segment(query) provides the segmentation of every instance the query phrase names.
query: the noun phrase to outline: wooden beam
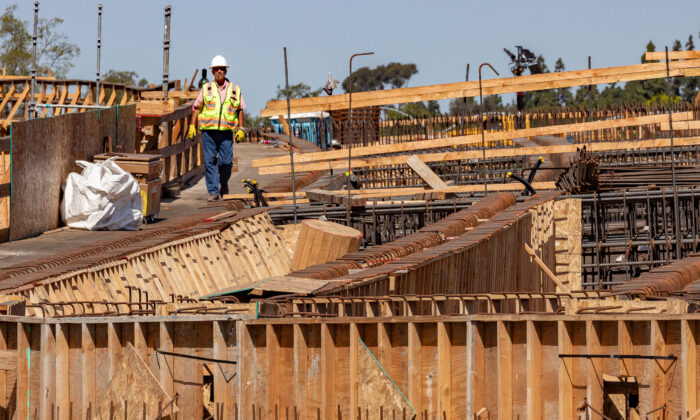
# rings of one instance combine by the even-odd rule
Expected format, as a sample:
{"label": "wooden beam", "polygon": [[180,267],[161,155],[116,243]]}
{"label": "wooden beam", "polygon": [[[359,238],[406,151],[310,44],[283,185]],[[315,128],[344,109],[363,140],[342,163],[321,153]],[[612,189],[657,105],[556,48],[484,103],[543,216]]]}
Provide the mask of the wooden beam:
{"label": "wooden beam", "polygon": [[542,413],[542,359],[541,330],[540,332],[541,325],[531,321],[526,321],[527,335],[527,418],[532,419],[543,418]]}
{"label": "wooden beam", "polygon": [[[669,51],[668,56],[669,60],[690,59],[700,59],[700,50],[690,50],[688,51]],[[654,51],[650,52],[645,52],[645,59],[649,61],[666,60],[666,51]]]}
{"label": "wooden beam", "polygon": [[[485,133],[485,142],[493,142],[518,138],[571,133],[652,124],[668,124],[668,114],[659,114],[638,117],[558,125],[489,133]],[[353,157],[403,152],[481,143],[481,134],[444,138],[383,145],[379,145],[353,148]],[[296,165],[304,162],[325,161],[347,158],[347,152],[343,149],[323,152],[307,153],[293,157]],[[264,159],[256,159],[252,160],[252,166],[257,167],[270,166],[290,163],[290,156],[283,155]],[[693,112],[678,112],[672,114],[673,121],[687,121],[693,119]]]}
{"label": "wooden beam", "polygon": [[497,343],[498,355],[497,364],[498,370],[497,374],[498,388],[499,393],[498,398],[498,419],[513,419],[513,388],[512,381],[513,377],[512,366],[513,353],[512,352],[512,339],[510,331],[511,324],[503,321],[497,321]]}
{"label": "wooden beam", "polygon": [[431,189],[442,189],[447,187],[446,183],[440,179],[440,177],[436,174],[415,155],[413,155],[406,160],[406,164],[428,184]]}
{"label": "wooden beam", "polygon": [[[568,418],[575,418],[573,403],[573,377],[574,373],[573,364],[573,359],[569,358],[559,358],[559,365],[558,386],[559,392],[559,418],[563,419]],[[573,354],[572,325],[569,321],[557,321],[558,329],[558,350],[559,354]]]}
{"label": "wooden beam", "polygon": [[[670,139],[652,139],[646,140],[599,142],[546,146],[492,149],[484,151],[486,159],[493,158],[569,153],[574,153],[585,146],[587,151],[596,152],[634,149],[638,150],[670,147]],[[439,162],[459,160],[482,159],[482,151],[462,151],[456,152],[428,153],[419,155],[420,159],[424,162]],[[352,168],[363,168],[390,165],[400,165],[405,163],[405,155],[363,159],[353,159],[351,164]],[[319,162],[295,165],[295,171],[301,172],[306,171],[336,169],[343,169],[347,168],[348,163],[344,161],[334,161],[332,162]],[[274,174],[284,174],[290,172],[290,166],[284,166],[259,167],[259,174],[263,175]],[[675,147],[700,145],[700,136],[673,139]]]}
{"label": "wooden beam", "polygon": [[555,285],[559,288],[561,292],[566,293],[569,291],[557,278],[554,274],[540,258],[536,254],[534,250],[529,246],[525,243],[522,243],[526,251],[533,259],[537,264],[545,273]]}
{"label": "wooden beam", "polygon": [[[666,63],[649,63],[634,65],[575,71],[548,73],[516,77],[482,80],[483,95],[488,95],[549,89],[637,80],[643,80],[666,77]],[[377,106],[402,103],[462,97],[473,97],[479,95],[479,83],[475,81],[417,87],[353,93],[353,105],[360,107]],[[326,111],[348,108],[348,94],[323,97],[291,99],[291,113],[318,111]],[[671,76],[694,76],[700,74],[700,62],[696,60],[670,62]],[[267,102],[266,108],[261,110],[260,117],[268,117],[286,114],[286,101],[276,100]]]}

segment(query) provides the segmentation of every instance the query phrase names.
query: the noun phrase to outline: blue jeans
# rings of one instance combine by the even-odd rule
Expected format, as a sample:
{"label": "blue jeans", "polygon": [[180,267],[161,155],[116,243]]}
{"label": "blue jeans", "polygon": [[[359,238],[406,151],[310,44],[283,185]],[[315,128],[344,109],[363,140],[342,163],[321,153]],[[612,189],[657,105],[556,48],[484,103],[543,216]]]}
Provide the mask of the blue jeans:
{"label": "blue jeans", "polygon": [[228,191],[228,182],[231,175],[233,156],[233,132],[229,131],[211,130],[202,130],[201,137],[203,154],[205,169],[205,179],[208,192],[213,195],[214,194],[220,195],[221,191],[220,184],[226,194]]}

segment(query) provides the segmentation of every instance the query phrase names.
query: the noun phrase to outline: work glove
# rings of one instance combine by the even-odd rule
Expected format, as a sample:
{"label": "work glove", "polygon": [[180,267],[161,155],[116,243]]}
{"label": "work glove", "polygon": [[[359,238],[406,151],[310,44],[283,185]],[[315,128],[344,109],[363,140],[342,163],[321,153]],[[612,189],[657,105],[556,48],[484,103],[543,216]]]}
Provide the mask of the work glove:
{"label": "work glove", "polygon": [[188,139],[192,139],[195,137],[196,133],[196,129],[195,125],[190,125],[188,130],[187,137]]}
{"label": "work glove", "polygon": [[245,139],[245,134],[244,130],[238,128],[235,134],[235,139],[237,143],[243,141],[244,137]]}

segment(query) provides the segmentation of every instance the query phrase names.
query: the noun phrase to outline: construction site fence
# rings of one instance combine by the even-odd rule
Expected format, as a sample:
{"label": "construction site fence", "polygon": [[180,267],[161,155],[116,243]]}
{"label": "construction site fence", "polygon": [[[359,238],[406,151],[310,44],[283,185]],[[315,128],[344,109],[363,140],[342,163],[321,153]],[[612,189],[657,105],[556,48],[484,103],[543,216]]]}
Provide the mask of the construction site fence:
{"label": "construction site fence", "polygon": [[[0,377],[0,415],[9,418],[99,418],[144,418],[160,418],[191,419],[317,419],[380,418],[473,418],[477,415],[519,418],[575,418],[582,414],[602,413],[610,418],[679,418],[696,412],[699,396],[697,354],[700,341],[700,314],[596,314],[573,316],[550,314],[380,317],[376,318],[257,319],[210,315],[46,320],[8,316],[0,317],[0,349],[3,366]],[[127,366],[120,362],[130,352],[143,362]],[[124,377],[132,378],[129,388],[122,385]]]}

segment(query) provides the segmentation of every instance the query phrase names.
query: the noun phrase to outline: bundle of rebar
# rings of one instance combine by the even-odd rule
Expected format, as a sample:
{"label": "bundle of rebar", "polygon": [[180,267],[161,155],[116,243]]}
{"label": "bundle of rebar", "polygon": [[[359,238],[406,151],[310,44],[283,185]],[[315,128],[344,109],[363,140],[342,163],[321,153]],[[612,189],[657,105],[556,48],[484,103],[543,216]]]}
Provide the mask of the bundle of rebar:
{"label": "bundle of rebar", "polygon": [[387,244],[375,246],[365,250],[348,254],[335,261],[310,267],[291,273],[290,276],[309,278],[328,279],[346,275],[353,269],[377,267],[386,263],[443,243],[452,237],[462,234],[469,228],[478,225],[481,220],[489,218],[500,211],[513,205],[516,201],[515,195],[511,193],[500,193],[498,194],[490,194],[470,207],[452,214],[440,221],[425,227],[419,231]]}
{"label": "bundle of rebar", "polygon": [[[673,186],[671,166],[632,166],[606,167],[598,177],[600,188],[613,189],[652,185],[659,186]],[[678,166],[675,168],[676,182],[676,186],[681,186],[700,185],[700,166]]]}
{"label": "bundle of rebar", "polygon": [[700,280],[700,256],[696,256],[683,259],[675,262],[669,265],[655,268],[628,282],[614,287],[613,291],[634,296],[667,296],[674,293],[682,292],[689,285],[694,284],[692,289],[700,293],[700,285],[692,283]]}
{"label": "bundle of rebar", "polygon": [[585,145],[582,149],[578,150],[578,155],[557,179],[556,185],[559,190],[564,190],[573,194],[577,194],[597,190],[599,185],[599,179],[598,158],[586,150]]}

